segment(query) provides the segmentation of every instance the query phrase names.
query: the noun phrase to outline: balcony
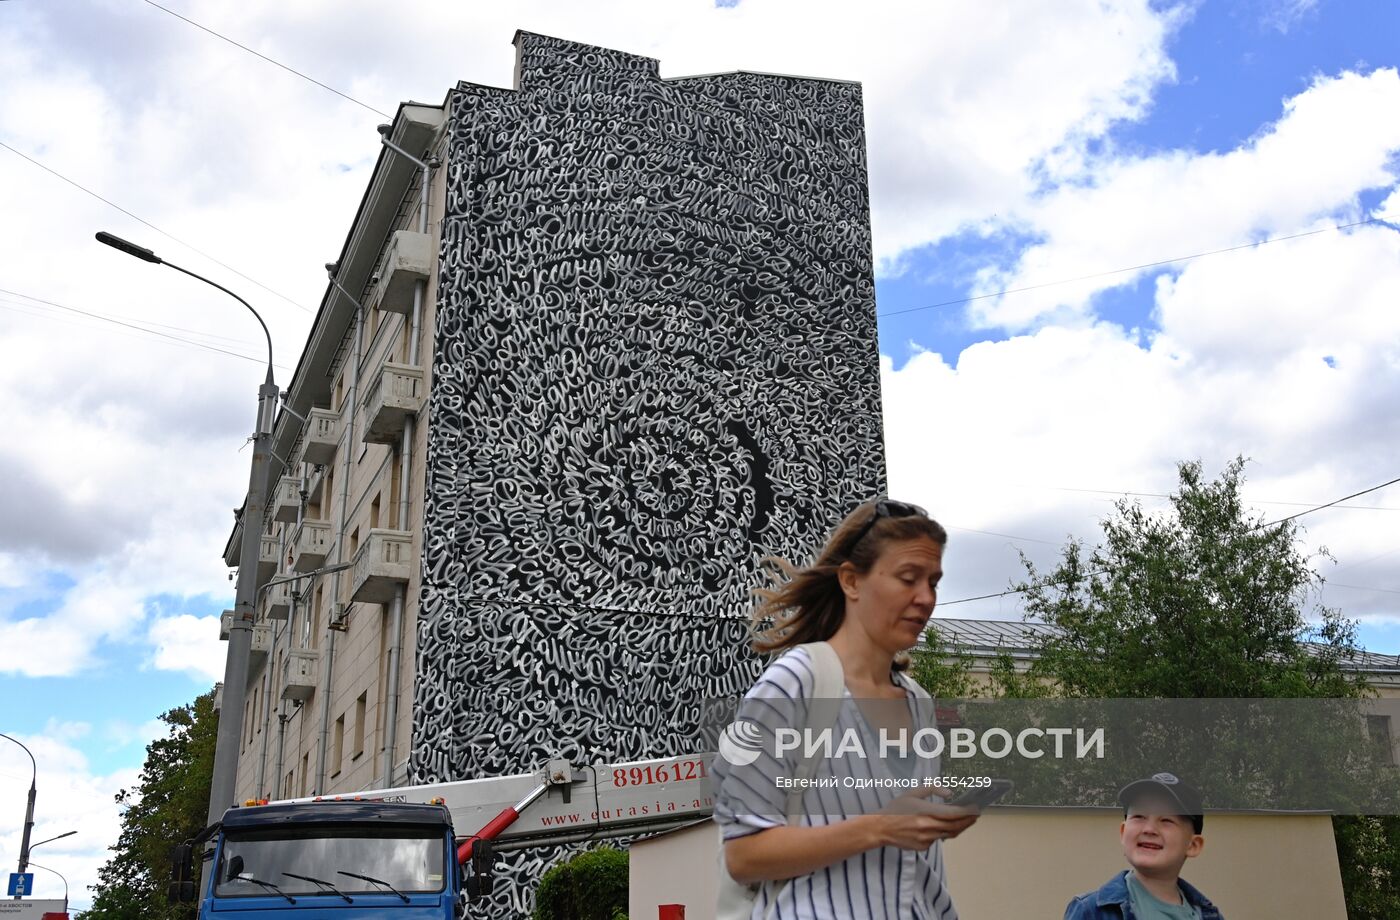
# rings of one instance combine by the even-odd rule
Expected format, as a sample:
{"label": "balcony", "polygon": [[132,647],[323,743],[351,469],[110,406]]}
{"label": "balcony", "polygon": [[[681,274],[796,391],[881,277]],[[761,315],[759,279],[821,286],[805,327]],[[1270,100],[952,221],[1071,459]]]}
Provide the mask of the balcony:
{"label": "balcony", "polygon": [[431,270],[433,254],[429,235],[423,233],[403,230],[394,233],[378,270],[379,279],[367,303],[384,311],[409,315],[413,305],[413,290],[416,282],[428,279]]}
{"label": "balcony", "polygon": [[263,594],[263,609],[264,617],[268,620],[287,620],[290,612],[292,586],[291,582],[280,582],[266,589]]}
{"label": "balcony", "polygon": [[232,621],[236,611],[230,609],[226,609],[221,613],[220,620],[220,631],[219,638],[222,642],[228,640]]}
{"label": "balcony", "polygon": [[294,476],[283,476],[278,481],[273,493],[271,504],[273,519],[282,523],[290,523],[295,521],[301,506],[300,481]]}
{"label": "balcony", "polygon": [[221,711],[223,699],[223,694],[224,686],[223,682],[216,682],[214,686],[213,705],[213,711],[217,713]]}
{"label": "balcony", "polygon": [[307,649],[291,649],[283,663],[281,699],[304,701],[309,700],[315,692],[320,670],[319,662],[320,658],[319,651]]}
{"label": "balcony", "polygon": [[322,567],[326,558],[331,538],[331,528],[328,523],[320,521],[304,520],[294,531],[292,539],[292,569],[300,574]]}
{"label": "balcony", "polygon": [[313,464],[329,465],[335,457],[340,433],[340,414],[327,409],[317,409],[309,410],[303,439],[302,460]]}
{"label": "balcony", "polygon": [[273,631],[270,624],[263,623],[254,625],[251,631],[251,635],[248,664],[250,677],[265,663],[272,646]]}
{"label": "balcony", "polygon": [[280,566],[280,548],[278,538],[264,534],[260,537],[256,584],[259,588],[272,578]]}
{"label": "balcony", "polygon": [[355,555],[351,587],[351,601],[384,604],[391,602],[398,587],[407,585],[412,573],[412,537],[409,532],[380,529],[372,529]]}
{"label": "balcony", "polygon": [[385,362],[378,374],[370,377],[364,402],[366,422],[363,439],[366,443],[389,444],[396,443],[403,431],[406,417],[417,414],[422,407],[424,392],[423,372],[421,367],[390,362]]}

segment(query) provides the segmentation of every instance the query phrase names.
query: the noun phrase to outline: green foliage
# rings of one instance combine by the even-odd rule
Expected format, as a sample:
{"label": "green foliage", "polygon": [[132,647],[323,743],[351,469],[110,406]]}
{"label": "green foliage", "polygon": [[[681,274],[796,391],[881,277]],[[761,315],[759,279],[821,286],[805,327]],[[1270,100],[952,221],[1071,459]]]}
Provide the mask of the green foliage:
{"label": "green foliage", "polygon": [[1337,816],[1333,820],[1349,920],[1390,920],[1400,914],[1400,840],[1400,816]]}
{"label": "green foliage", "polygon": [[976,695],[973,673],[975,662],[974,656],[964,650],[951,645],[940,632],[934,620],[929,622],[925,635],[925,647],[913,653],[909,671],[910,676],[933,697],[943,700],[963,699]]}
{"label": "green foliage", "polygon": [[536,894],[536,905],[532,916],[533,920],[626,920],[629,887],[628,853],[611,847],[601,847],[582,852],[549,869],[542,878]]}
{"label": "green foliage", "polygon": [[1026,560],[1027,580],[1021,584],[1027,615],[1058,627],[1061,634],[1047,638],[1032,671],[1065,695],[1097,697],[1232,698],[1358,697],[1366,690],[1361,676],[1344,670],[1341,662],[1356,653],[1354,624],[1334,610],[1315,606],[1313,624],[1303,615],[1310,593],[1321,581],[1297,543],[1297,526],[1292,521],[1265,527],[1263,519],[1247,513],[1240,498],[1244,461],[1236,458],[1214,482],[1204,480],[1200,462],[1179,465],[1179,486],[1168,514],[1150,515],[1135,501],[1119,500],[1112,515],[1102,523],[1106,543],[1087,551],[1081,543],[1070,542],[1054,570],[1043,575]]}
{"label": "green foliage", "polygon": [[122,830],[112,856],[101,869],[92,907],[82,915],[87,920],[176,920],[190,915],[189,905],[167,903],[166,889],[170,879],[170,853],[172,846],[192,837],[204,828],[208,809],[217,727],[212,691],[197,698],[193,703],[164,713],[161,718],[169,727],[169,735],[149,743],[138,788],[120,790],[115,799],[123,809]]}

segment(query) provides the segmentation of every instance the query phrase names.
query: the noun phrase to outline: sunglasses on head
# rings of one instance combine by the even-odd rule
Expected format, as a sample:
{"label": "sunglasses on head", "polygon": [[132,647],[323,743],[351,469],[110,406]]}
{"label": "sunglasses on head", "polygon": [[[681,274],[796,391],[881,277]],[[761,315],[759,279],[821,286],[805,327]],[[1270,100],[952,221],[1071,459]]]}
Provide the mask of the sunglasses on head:
{"label": "sunglasses on head", "polygon": [[883,518],[928,517],[927,512],[922,508],[913,504],[890,500],[882,500],[875,503],[873,514],[849,545],[852,550],[865,538],[879,520]]}

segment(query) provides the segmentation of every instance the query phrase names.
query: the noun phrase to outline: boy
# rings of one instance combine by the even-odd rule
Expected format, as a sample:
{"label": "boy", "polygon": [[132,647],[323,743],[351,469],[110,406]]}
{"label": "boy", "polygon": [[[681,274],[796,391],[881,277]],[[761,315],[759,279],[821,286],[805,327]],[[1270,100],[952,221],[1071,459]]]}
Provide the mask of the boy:
{"label": "boy", "polygon": [[1170,773],[1157,773],[1153,777],[1128,784],[1119,794],[1119,803],[1124,809],[1124,820],[1120,826],[1120,841],[1130,869],[1109,880],[1100,889],[1074,898],[1066,908],[1064,920],[1223,920],[1220,911],[1196,889],[1179,878],[1186,859],[1198,855],[1203,848],[1203,809],[1200,793]]}

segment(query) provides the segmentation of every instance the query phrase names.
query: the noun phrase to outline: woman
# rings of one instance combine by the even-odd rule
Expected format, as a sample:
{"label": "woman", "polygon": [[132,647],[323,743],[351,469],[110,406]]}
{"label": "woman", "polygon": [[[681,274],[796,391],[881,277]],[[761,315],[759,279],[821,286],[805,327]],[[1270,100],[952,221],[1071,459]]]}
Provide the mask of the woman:
{"label": "woman", "polygon": [[906,650],[918,643],[934,609],[946,532],[919,507],[890,500],[863,504],[844,519],[813,564],[800,570],[784,564],[787,583],[761,594],[765,600],[755,617],[777,621],[754,645],[761,652],[787,652],[770,665],[746,696],[740,717],[754,722],[770,742],[784,724],[811,727],[815,717],[810,701],[818,679],[812,651],[798,646],[825,640],[839,659],[846,689],[832,737],[839,740],[854,730],[865,741],[863,751],[839,750],[822,762],[800,798],[800,817],[791,823],[785,812],[794,810],[778,777],[791,776],[800,755],[759,742],[754,759],[721,757],[716,764],[718,787],[715,815],[724,837],[724,861],[735,882],[760,885],[753,907],[753,918],[919,918],[957,920],[944,882],[940,841],[957,836],[977,819],[977,811],[943,804],[930,782],[938,776],[937,760],[880,755],[880,730],[897,731],[931,723],[931,705],[905,674]]}

